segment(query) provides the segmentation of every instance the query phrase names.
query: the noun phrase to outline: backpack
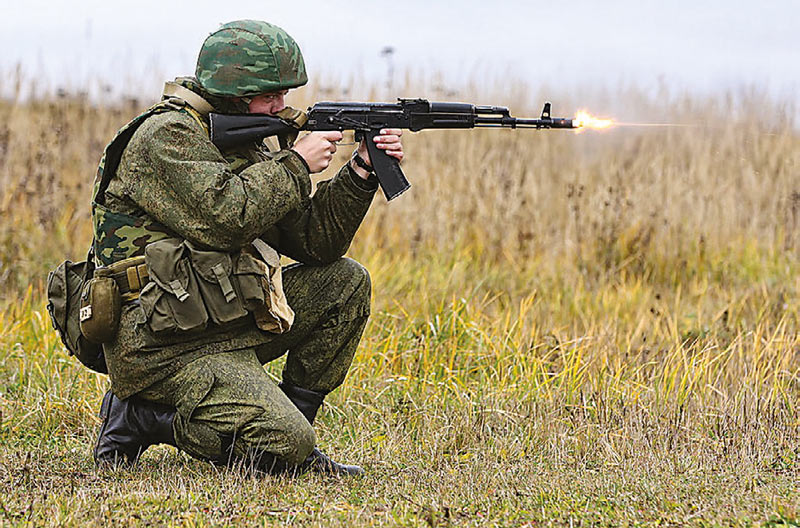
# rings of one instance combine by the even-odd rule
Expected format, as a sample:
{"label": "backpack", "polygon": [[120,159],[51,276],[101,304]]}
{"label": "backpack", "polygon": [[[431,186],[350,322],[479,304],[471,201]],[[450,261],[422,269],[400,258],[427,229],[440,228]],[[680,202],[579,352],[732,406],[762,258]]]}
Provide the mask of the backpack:
{"label": "backpack", "polygon": [[76,263],[66,260],[48,274],[47,285],[48,309],[54,329],[58,332],[62,342],[71,355],[75,356],[82,364],[96,372],[108,374],[102,345],[90,342],[82,334],[80,330],[80,318],[81,296],[85,285],[92,276],[95,269],[93,246],[88,253],[86,261]]}

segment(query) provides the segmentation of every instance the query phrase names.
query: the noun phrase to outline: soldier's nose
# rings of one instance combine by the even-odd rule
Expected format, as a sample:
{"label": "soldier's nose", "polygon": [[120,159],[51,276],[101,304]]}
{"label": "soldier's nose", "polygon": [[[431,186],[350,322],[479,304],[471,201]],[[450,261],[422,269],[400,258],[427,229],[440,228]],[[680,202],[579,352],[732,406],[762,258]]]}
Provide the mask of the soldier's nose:
{"label": "soldier's nose", "polygon": [[273,113],[277,113],[284,109],[286,107],[285,102],[285,100],[283,96],[278,97],[273,103],[272,107],[272,111]]}

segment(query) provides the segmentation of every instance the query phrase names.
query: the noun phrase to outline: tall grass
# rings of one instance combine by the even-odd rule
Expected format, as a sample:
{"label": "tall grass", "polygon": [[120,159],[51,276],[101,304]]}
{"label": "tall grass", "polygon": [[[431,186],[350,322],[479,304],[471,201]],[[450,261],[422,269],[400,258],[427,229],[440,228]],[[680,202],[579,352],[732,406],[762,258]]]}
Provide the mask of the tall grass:
{"label": "tall grass", "polygon": [[[518,524],[530,521],[661,524],[790,522],[798,516],[800,357],[800,173],[800,140],[786,108],[759,100],[671,98],[675,121],[699,125],[682,129],[620,129],[601,134],[518,131],[442,131],[407,135],[405,170],[415,187],[390,205],[378,197],[350,251],[371,270],[374,287],[373,314],[346,384],[331,396],[319,428],[322,444],[342,457],[367,464],[371,475],[364,483],[333,484],[313,479],[266,482],[233,472],[228,475],[160,449],[145,457],[144,472],[92,476],[88,452],[105,378],[88,373],[65,355],[43,308],[41,281],[47,269],[66,256],[81,258],[91,236],[87,203],[96,163],[106,141],[141,105],[98,106],[79,98],[64,97],[23,102],[0,101],[0,289],[0,401],[3,448],[0,477],[6,496],[0,508],[9,522],[257,523],[264,519],[312,524]],[[468,99],[512,106],[520,114],[537,110],[477,92]],[[658,107],[660,102],[634,92],[632,115]],[[311,86],[293,104],[337,97]],[[268,368],[277,378],[280,364]],[[340,162],[351,148],[340,148]]]}
{"label": "tall grass", "polygon": [[[694,127],[645,130],[621,128],[601,134],[589,132],[578,135],[561,131],[431,131],[406,135],[408,159],[404,167],[415,185],[413,193],[390,205],[378,199],[355,244],[411,252],[423,246],[442,252],[468,246],[483,258],[524,260],[532,254],[570,257],[587,267],[606,271],[638,265],[644,255],[675,254],[730,246],[743,240],[757,240],[760,246],[796,252],[800,241],[800,191],[797,171],[800,152],[791,109],[755,98],[708,100],[674,97],[665,103],[682,111],[661,116]],[[65,254],[80,256],[90,237],[87,202],[101,150],[119,126],[147,106],[139,100],[111,106],[98,106],[79,96],[66,95],[21,104],[0,100],[0,211],[5,221],[0,233],[1,288],[22,288]],[[303,90],[292,102],[299,108],[316,99],[338,94],[311,88]],[[658,105],[639,94],[631,114],[648,117]],[[519,114],[537,111],[509,101],[490,101],[511,105]],[[487,94],[463,95],[475,101],[487,101]],[[339,158],[344,161],[350,150],[342,146]]]}

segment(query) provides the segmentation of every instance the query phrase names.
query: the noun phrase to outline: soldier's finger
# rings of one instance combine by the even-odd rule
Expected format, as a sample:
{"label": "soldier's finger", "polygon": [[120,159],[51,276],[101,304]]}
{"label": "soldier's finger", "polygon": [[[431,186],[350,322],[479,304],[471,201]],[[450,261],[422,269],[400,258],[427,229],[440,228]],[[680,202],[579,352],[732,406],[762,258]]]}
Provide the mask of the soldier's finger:
{"label": "soldier's finger", "polygon": [[336,131],[327,131],[321,133],[323,138],[324,138],[329,141],[333,142],[342,140],[343,136],[342,132]]}
{"label": "soldier's finger", "polygon": [[378,147],[379,148],[390,151],[402,151],[403,147],[401,143],[397,142],[398,143],[391,143],[381,144],[377,145]]}
{"label": "soldier's finger", "polygon": [[386,154],[392,157],[393,157],[399,161],[402,161],[404,157],[404,153],[401,151],[387,151]]}
{"label": "soldier's finger", "polygon": [[400,142],[400,136],[391,134],[393,135],[383,135],[375,136],[374,141],[377,143],[396,143]]}
{"label": "soldier's finger", "polygon": [[385,136],[386,135],[402,136],[403,130],[401,129],[396,129],[392,128],[394,129],[384,129],[380,130],[380,134]]}

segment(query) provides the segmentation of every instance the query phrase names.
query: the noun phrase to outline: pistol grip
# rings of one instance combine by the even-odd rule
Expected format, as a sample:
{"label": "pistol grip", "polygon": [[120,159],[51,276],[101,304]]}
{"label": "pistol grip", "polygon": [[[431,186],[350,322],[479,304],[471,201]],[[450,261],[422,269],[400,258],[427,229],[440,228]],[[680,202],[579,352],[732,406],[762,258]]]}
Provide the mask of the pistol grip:
{"label": "pistol grip", "polygon": [[398,196],[408,189],[411,185],[406,178],[401,168],[397,159],[390,156],[384,151],[378,148],[373,138],[379,134],[379,130],[371,130],[364,133],[365,139],[370,160],[381,187],[387,200],[390,201]]}

